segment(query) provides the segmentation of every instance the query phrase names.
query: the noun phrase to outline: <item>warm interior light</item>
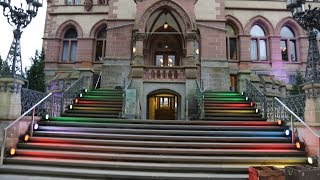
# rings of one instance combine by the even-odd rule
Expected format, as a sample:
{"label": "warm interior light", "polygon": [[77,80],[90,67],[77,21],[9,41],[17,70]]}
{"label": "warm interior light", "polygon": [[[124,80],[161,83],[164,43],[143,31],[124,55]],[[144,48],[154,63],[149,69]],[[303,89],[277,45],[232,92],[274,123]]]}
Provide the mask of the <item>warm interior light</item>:
{"label": "warm interior light", "polygon": [[299,149],[301,148],[301,145],[299,141],[297,141],[296,144],[296,148]]}
{"label": "warm interior light", "polygon": [[168,29],[169,25],[166,21],[163,26],[165,28],[163,29]]}
{"label": "warm interior light", "polygon": [[27,134],[26,134],[23,139],[26,143],[29,139],[31,137]]}
{"label": "warm interior light", "polygon": [[278,125],[282,125],[282,120],[277,120]]}
{"label": "warm interior light", "polygon": [[16,151],[16,149],[14,148],[10,148],[10,151],[9,152],[11,156],[15,155]]}
{"label": "warm interior light", "polygon": [[36,130],[40,127],[39,126],[38,124],[34,124],[34,130]]}
{"label": "warm interior light", "polygon": [[50,119],[49,118],[49,114],[46,114],[45,117],[46,120]]}

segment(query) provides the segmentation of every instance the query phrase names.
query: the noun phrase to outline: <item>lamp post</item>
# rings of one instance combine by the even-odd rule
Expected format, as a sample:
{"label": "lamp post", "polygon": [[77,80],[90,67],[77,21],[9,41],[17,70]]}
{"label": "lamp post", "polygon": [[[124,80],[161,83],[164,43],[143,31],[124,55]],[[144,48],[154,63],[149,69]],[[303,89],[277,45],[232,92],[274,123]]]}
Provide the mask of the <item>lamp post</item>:
{"label": "lamp post", "polygon": [[311,8],[310,4],[308,9],[305,9],[305,0],[287,0],[287,8],[291,10],[292,14],[292,15],[295,20],[303,29],[307,31],[309,40],[309,44],[307,64],[305,78],[305,85],[309,84],[320,83],[320,59],[316,36],[317,38],[317,30],[320,30],[320,11],[319,7],[318,7],[311,9]]}
{"label": "lamp post", "polygon": [[7,77],[23,79],[23,74],[21,58],[21,49],[20,40],[22,32],[22,29],[26,27],[37,14],[39,7],[42,7],[42,0],[26,0],[27,6],[26,11],[22,7],[22,2],[20,7],[15,6],[11,4],[11,0],[0,0],[0,4],[3,8],[3,15],[7,18],[7,22],[14,28],[13,33],[14,37],[6,59],[3,65],[3,69],[2,76]]}

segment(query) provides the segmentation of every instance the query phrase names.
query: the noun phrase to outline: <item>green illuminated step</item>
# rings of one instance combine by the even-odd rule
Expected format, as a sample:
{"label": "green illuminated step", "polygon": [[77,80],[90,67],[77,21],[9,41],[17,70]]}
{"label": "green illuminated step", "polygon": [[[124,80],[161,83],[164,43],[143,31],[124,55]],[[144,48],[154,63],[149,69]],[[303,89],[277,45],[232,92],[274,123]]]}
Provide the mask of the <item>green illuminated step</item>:
{"label": "green illuminated step", "polygon": [[120,98],[116,97],[104,98],[98,97],[100,98],[96,97],[92,98],[93,97],[81,97],[83,98],[78,98],[79,100],[84,101],[100,101],[107,102],[105,101],[114,102],[122,102],[122,96],[121,98],[119,97]]}
{"label": "green illuminated step", "polygon": [[204,101],[233,101],[237,102],[240,101],[244,101],[245,103],[246,99],[245,97],[234,97],[222,98],[220,97],[216,98],[212,97],[214,98],[208,97],[207,99],[205,96]]}

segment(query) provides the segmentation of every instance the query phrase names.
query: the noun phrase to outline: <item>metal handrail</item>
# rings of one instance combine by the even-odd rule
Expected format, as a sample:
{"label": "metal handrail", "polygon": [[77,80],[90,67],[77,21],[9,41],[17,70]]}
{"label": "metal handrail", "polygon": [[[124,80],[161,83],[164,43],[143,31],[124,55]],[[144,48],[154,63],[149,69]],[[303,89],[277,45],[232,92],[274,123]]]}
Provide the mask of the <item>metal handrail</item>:
{"label": "metal handrail", "polygon": [[[50,97],[52,96],[52,93],[50,93],[37,103],[33,106],[27,111],[25,112],[13,122],[9,124],[5,129],[4,127],[3,134],[3,143],[1,149],[1,156],[0,165],[4,164],[3,163],[5,150],[7,143],[7,131],[11,128],[17,123],[24,117],[29,113],[32,111],[32,116],[30,128],[30,134],[28,135],[32,136],[33,134],[33,128],[35,116],[35,108],[39,106],[39,105],[45,101]],[[17,136],[16,138],[18,138]]]}
{"label": "metal handrail", "polygon": [[[62,97],[60,109],[60,114],[62,114],[64,110],[65,106],[67,103],[67,99],[68,97],[66,97],[68,94],[69,93],[71,94],[74,89],[77,88],[75,92],[74,91],[72,97],[70,97],[69,98],[69,102],[71,98],[72,99],[76,97],[76,93],[78,95],[81,91],[83,88],[83,86],[84,76],[83,76],[81,77],[73,83],[62,93]],[[76,86],[81,86],[80,88]],[[80,84],[81,83],[83,84]]]}
{"label": "metal handrail", "polygon": [[246,96],[252,100],[255,104],[256,108],[260,109],[264,118],[267,118],[268,114],[267,103],[267,99],[265,95],[261,92],[248,80],[246,80]]}
{"label": "metal handrail", "polygon": [[319,138],[320,138],[320,134],[319,136],[315,131],[311,129],[311,127],[306,124],[302,119],[291,110],[281,101],[276,97],[274,99],[278,102],[292,115],[300,122],[309,130],[316,136]]}
{"label": "metal handrail", "polygon": [[[299,136],[295,129],[294,118],[299,122],[312,134],[317,138],[317,142],[318,144],[316,152],[317,153],[318,165],[320,168],[320,136],[318,133],[311,129],[311,127],[306,124],[301,118],[290,109],[280,100],[276,97],[274,97],[274,101],[275,101],[281,105],[282,110],[287,111],[287,114],[288,112],[290,117],[291,131],[291,135],[292,143],[294,143],[296,142],[295,137],[299,137]],[[286,117],[288,117],[288,113],[287,115],[286,113],[283,120],[285,120]],[[273,112],[275,115],[275,107],[273,107]],[[273,106],[275,106],[275,103],[273,103]],[[305,134],[304,132],[303,134]],[[309,137],[310,139],[310,136]]]}
{"label": "metal handrail", "polygon": [[98,79],[95,85],[95,89],[97,89],[97,87],[101,79],[102,71],[99,73],[99,75]]}

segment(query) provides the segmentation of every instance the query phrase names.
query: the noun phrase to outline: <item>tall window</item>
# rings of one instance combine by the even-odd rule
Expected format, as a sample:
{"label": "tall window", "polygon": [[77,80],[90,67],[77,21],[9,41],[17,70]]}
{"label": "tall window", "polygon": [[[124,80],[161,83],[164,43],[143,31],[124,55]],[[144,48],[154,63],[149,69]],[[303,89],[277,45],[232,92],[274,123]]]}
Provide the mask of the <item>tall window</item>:
{"label": "tall window", "polygon": [[63,46],[62,61],[64,62],[68,62],[68,61],[72,62],[76,61],[77,47],[77,39],[78,35],[76,30],[73,28],[71,28],[67,30],[64,36],[63,42]]}
{"label": "tall window", "polygon": [[106,27],[102,28],[97,34],[96,41],[95,46],[96,44],[95,51],[96,51],[95,54],[95,60],[98,61],[102,59],[104,56],[105,58],[106,42],[107,32]]}
{"label": "tall window", "polygon": [[226,26],[227,34],[226,39],[227,59],[230,60],[237,60],[237,34],[235,30],[231,25],[227,24]]}
{"label": "tall window", "polygon": [[258,25],[254,25],[251,30],[250,32],[251,38],[251,59],[254,60],[266,61],[267,59],[267,42],[265,33],[262,28]]}
{"label": "tall window", "polygon": [[282,60],[284,61],[297,62],[296,53],[296,41],[295,36],[291,29],[289,27],[285,26],[281,29],[280,33],[281,37],[281,48]]}
{"label": "tall window", "polygon": [[81,4],[81,0],[67,0],[65,1],[66,5],[80,5]]}
{"label": "tall window", "polygon": [[162,54],[156,54],[156,58],[155,56],[156,62],[156,66],[167,66],[171,67],[176,65],[176,55],[172,54],[164,53]]}

